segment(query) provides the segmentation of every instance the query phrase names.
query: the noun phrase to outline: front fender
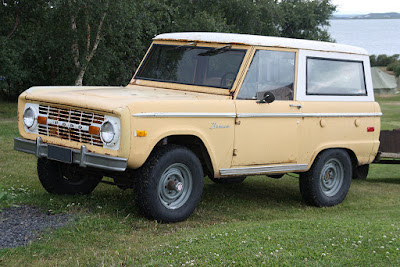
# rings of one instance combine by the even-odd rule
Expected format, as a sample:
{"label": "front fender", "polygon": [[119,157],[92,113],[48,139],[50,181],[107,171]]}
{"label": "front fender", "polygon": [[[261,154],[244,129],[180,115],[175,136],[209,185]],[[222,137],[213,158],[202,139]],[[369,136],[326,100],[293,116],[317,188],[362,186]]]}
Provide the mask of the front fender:
{"label": "front fender", "polygon": [[[212,123],[217,120],[213,118],[135,118],[131,129],[131,148],[130,157],[128,161],[128,166],[134,169],[138,168],[144,164],[151,152],[160,140],[168,136],[185,135],[190,135],[199,138],[203,143],[209,155],[215,172],[222,168],[229,168],[231,164],[233,152],[234,124],[234,118],[217,118],[218,124],[229,126],[226,128],[211,129]],[[134,136],[136,131],[146,131],[148,136],[142,137]]]}

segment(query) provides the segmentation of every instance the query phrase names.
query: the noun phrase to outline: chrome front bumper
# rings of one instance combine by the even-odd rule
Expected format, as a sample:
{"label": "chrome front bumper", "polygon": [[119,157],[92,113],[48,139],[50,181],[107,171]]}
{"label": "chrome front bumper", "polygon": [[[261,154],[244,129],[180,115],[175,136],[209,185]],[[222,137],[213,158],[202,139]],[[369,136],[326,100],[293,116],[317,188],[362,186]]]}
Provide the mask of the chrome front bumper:
{"label": "chrome front bumper", "polygon": [[[82,145],[80,150],[71,149],[72,159],[71,163],[75,163],[82,167],[90,167],[102,169],[112,171],[125,171],[127,167],[127,159],[123,158],[102,155],[88,152],[86,145]],[[48,147],[50,146],[59,148],[63,148],[53,145],[49,145],[43,142],[41,137],[37,137],[36,142],[34,141],[21,138],[14,138],[14,149],[18,151],[36,155],[36,157],[41,158],[48,158]]]}

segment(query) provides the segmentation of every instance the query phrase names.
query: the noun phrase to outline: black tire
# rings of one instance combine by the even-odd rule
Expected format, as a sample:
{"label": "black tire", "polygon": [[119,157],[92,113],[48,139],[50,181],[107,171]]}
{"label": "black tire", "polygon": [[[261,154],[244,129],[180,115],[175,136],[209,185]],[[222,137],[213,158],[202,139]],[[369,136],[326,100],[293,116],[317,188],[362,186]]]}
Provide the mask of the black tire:
{"label": "black tire", "polygon": [[310,170],[304,173],[300,174],[299,184],[300,186],[300,191],[303,199],[307,204],[320,207],[337,205],[344,200],[350,187],[352,175],[352,167],[351,160],[347,152],[342,149],[329,149],[319,154],[315,160]]}
{"label": "black tire", "polygon": [[215,177],[208,175],[209,179],[215,183],[220,184],[238,184],[243,182],[246,178],[246,176],[242,176],[229,178],[213,178]]}
{"label": "black tire", "polygon": [[98,184],[102,178],[102,176],[98,174],[92,174],[86,169],[73,164],[67,164],[43,158],[39,158],[37,164],[37,170],[39,179],[42,185],[47,192],[55,194],[65,195],[86,194],[90,194]]}
{"label": "black tire", "polygon": [[201,163],[195,154],[185,147],[174,145],[165,145],[167,146],[156,147],[149,157],[146,162],[139,170],[139,174],[134,184],[136,197],[136,202],[140,211],[145,217],[166,223],[182,221],[188,218],[194,211],[201,199],[203,188],[203,171]]}
{"label": "black tire", "polygon": [[369,164],[364,165],[358,166],[353,169],[353,179],[355,179],[366,180],[369,172]]}

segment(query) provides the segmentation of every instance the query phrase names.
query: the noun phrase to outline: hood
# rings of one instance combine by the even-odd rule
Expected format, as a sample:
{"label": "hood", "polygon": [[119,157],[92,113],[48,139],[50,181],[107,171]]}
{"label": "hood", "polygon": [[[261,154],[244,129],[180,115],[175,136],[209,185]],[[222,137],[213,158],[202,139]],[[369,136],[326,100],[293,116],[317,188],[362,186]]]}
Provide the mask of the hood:
{"label": "hood", "polygon": [[98,87],[90,86],[78,87],[74,86],[66,87],[33,87],[25,91],[27,100],[36,101],[59,104],[106,111],[111,112],[115,109],[124,107],[136,102],[152,101],[171,100],[185,100],[218,99],[228,99],[228,96],[214,95],[209,94],[174,90],[135,85],[129,85],[125,87]]}

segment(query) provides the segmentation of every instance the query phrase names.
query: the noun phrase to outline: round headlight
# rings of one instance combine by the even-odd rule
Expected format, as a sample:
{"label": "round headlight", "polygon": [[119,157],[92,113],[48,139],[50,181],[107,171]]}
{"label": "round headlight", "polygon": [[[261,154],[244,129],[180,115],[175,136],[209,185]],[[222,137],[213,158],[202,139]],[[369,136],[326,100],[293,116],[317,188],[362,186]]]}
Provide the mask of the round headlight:
{"label": "round headlight", "polygon": [[101,126],[100,131],[100,136],[103,142],[104,142],[107,144],[111,143],[114,139],[116,133],[114,127],[110,121],[107,121]]}
{"label": "round headlight", "polygon": [[36,115],[34,110],[30,107],[29,107],[24,111],[23,116],[23,121],[24,123],[27,128],[31,128],[34,124],[36,119]]}

